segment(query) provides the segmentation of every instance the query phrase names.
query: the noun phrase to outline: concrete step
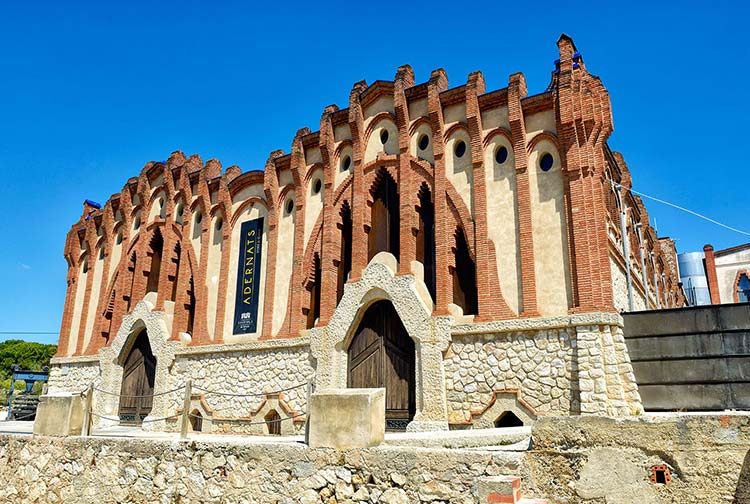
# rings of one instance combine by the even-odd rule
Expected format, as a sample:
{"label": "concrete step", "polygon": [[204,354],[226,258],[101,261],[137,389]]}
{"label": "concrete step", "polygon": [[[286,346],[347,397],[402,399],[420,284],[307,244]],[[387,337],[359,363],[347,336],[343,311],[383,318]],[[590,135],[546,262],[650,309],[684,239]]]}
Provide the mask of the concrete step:
{"label": "concrete step", "polygon": [[444,432],[418,432],[386,433],[384,444],[391,446],[408,446],[438,448],[478,449],[494,450],[513,447],[508,451],[525,451],[529,449],[531,434],[531,427],[524,426],[522,427],[514,427],[487,429],[456,430]]}

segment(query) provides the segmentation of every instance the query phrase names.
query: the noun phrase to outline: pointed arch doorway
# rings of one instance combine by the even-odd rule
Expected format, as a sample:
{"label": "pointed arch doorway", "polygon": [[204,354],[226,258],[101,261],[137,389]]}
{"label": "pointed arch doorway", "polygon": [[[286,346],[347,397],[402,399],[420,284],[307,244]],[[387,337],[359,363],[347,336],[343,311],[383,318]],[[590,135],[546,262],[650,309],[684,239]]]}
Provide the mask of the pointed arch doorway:
{"label": "pointed arch doorway", "polygon": [[119,410],[121,424],[138,425],[142,424],[144,418],[150,413],[152,408],[156,369],[156,359],[152,352],[147,333],[145,329],[138,334],[128,355],[123,364],[123,370]]}
{"label": "pointed arch doorway", "polygon": [[371,305],[364,314],[348,349],[347,384],[348,388],[386,388],[386,429],[391,430],[405,430],[408,423],[413,419],[416,408],[415,375],[415,347],[404,326],[390,301],[382,300]]}

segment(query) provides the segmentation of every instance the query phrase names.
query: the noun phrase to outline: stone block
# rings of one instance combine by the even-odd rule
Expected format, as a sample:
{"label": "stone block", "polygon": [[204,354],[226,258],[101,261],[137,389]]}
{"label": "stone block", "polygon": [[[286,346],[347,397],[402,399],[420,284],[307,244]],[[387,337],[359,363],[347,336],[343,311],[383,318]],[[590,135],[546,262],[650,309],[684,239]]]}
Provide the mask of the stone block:
{"label": "stone block", "polygon": [[73,436],[81,434],[83,424],[84,408],[84,400],[80,395],[76,394],[68,395],[46,395],[40,397],[33,429],[34,435],[59,436]]}
{"label": "stone block", "polygon": [[480,478],[477,482],[477,490],[479,503],[515,503],[519,501],[521,497],[521,478],[512,476],[494,476],[490,477]]}
{"label": "stone block", "polygon": [[314,448],[322,447],[339,449],[341,450],[376,446],[383,442],[385,429],[385,388],[376,389],[326,389],[312,394],[309,407],[309,420],[310,424],[309,445]]}

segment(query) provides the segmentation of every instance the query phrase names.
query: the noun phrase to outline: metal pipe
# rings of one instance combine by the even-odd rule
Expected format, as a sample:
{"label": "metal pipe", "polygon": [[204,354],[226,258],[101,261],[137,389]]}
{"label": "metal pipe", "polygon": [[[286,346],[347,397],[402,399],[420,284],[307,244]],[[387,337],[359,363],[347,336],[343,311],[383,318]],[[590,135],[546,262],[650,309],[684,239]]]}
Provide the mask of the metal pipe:
{"label": "metal pipe", "polygon": [[650,252],[650,256],[652,264],[653,272],[653,281],[655,286],[656,294],[657,305],[658,309],[661,309],[661,303],[659,287],[656,267],[655,256],[654,252]]}
{"label": "metal pipe", "polygon": [[648,308],[648,300],[649,292],[648,294],[647,274],[645,264],[645,253],[643,244],[642,229],[642,224],[637,222],[636,227],[639,243],[640,254],[641,272],[642,281],[646,300],[646,308]]}
{"label": "metal pipe", "polygon": [[623,244],[623,252],[626,268],[626,278],[628,291],[629,311],[634,311],[634,305],[632,279],[631,273],[629,240],[627,235],[626,214],[626,210],[624,200],[624,194],[625,188],[619,185],[620,191],[617,199],[620,212],[621,235]]}

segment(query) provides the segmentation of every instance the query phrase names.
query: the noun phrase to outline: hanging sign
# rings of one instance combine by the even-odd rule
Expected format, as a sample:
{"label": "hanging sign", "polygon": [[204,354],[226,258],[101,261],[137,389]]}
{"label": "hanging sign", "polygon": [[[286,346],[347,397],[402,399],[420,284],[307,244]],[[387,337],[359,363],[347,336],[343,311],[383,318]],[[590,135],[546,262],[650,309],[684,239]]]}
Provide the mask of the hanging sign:
{"label": "hanging sign", "polygon": [[262,251],[263,217],[244,222],[241,227],[239,256],[233,334],[256,333],[257,327]]}

